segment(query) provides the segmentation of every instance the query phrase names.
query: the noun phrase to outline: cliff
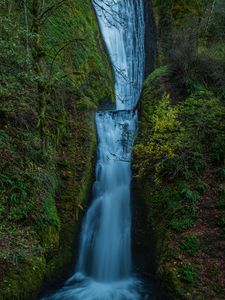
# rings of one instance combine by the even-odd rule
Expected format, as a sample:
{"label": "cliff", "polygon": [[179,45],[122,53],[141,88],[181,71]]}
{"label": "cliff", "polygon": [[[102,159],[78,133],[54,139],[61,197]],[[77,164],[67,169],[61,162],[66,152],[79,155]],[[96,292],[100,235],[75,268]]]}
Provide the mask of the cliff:
{"label": "cliff", "polygon": [[177,1],[160,1],[154,0],[152,4],[156,24],[158,57],[157,61],[158,67],[149,75],[144,84],[142,95],[139,106],[139,133],[133,153],[133,166],[134,176],[133,185],[135,205],[139,207],[141,217],[139,246],[145,249],[141,254],[146,262],[144,272],[149,276],[150,268],[154,269],[156,277],[160,280],[164,294],[161,299],[223,299],[225,294],[224,285],[225,270],[223,261],[224,241],[224,187],[225,182],[224,171],[225,116],[224,103],[224,64],[225,60],[222,33],[224,26],[224,19],[221,14],[222,2],[218,1],[215,7],[202,1],[195,2]]}
{"label": "cliff", "polygon": [[37,0],[21,2],[10,0],[5,0],[0,3],[1,29],[0,41],[1,47],[0,59],[1,63],[0,113],[1,117],[0,144],[1,151],[0,168],[0,216],[1,220],[0,235],[0,299],[34,299],[43,287],[62,281],[73,269],[75,234],[79,225],[80,217],[86,206],[92,179],[95,158],[96,138],[94,119],[94,112],[103,100],[113,101],[113,78],[110,64],[105,53],[93,8],[89,0],[67,1],[41,1]]}

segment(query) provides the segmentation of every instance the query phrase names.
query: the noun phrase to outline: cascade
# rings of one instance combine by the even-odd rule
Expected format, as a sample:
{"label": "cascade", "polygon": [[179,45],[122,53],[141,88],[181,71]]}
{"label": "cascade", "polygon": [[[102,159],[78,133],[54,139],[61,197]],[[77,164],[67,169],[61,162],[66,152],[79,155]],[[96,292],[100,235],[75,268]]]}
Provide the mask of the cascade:
{"label": "cascade", "polygon": [[135,300],[142,299],[140,294],[141,282],[132,275],[131,242],[131,210],[130,195],[131,171],[131,151],[137,127],[137,114],[135,107],[139,98],[143,81],[145,55],[144,50],[144,34],[145,28],[143,6],[143,0],[93,0],[93,5],[95,9],[102,35],[113,67],[115,78],[115,90],[116,100],[115,109],[111,111],[100,111],[96,113],[96,123],[99,142],[96,169],[96,180],[93,186],[93,199],[84,219],[81,235],[79,256],[74,275],[65,283],[64,287],[57,292],[42,299],[91,300]]}

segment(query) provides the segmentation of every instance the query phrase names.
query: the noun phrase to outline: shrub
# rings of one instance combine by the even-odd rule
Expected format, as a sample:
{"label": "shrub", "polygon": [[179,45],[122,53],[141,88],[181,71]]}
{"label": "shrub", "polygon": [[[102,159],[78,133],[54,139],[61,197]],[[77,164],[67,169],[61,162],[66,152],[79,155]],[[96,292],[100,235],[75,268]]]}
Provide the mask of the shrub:
{"label": "shrub", "polygon": [[171,220],[170,223],[171,228],[180,232],[183,232],[187,230],[188,229],[192,228],[194,223],[197,218],[197,213],[196,208],[192,205],[188,206],[182,205],[174,215],[173,215]]}
{"label": "shrub", "polygon": [[216,176],[219,181],[223,182],[225,179],[225,168],[221,167],[217,169],[216,172]]}
{"label": "shrub", "polygon": [[185,198],[186,199],[190,201],[193,201],[194,202],[200,199],[200,196],[198,192],[190,190],[190,189],[186,187],[187,188],[184,188],[181,192],[181,193]]}
{"label": "shrub", "polygon": [[187,253],[191,256],[196,256],[199,250],[200,244],[200,243],[197,237],[193,236],[188,236],[190,237],[187,237],[185,241],[181,244],[181,248],[185,250],[186,250]]}
{"label": "shrub", "polygon": [[196,266],[192,264],[184,264],[181,271],[181,275],[183,280],[189,283],[193,283],[197,276],[196,270]]}
{"label": "shrub", "polygon": [[225,189],[222,189],[219,193],[217,200],[217,204],[219,208],[224,209],[225,207]]}
{"label": "shrub", "polygon": [[168,63],[171,71],[170,80],[172,85],[172,89],[181,92],[177,95],[180,100],[184,97],[197,92],[201,92],[208,88],[212,89],[218,96],[223,97],[225,96],[225,92],[224,88],[225,84],[225,67],[223,63],[215,57],[202,50],[199,52],[198,45],[198,36],[195,30],[187,28],[178,33],[174,40],[174,44],[169,52]]}
{"label": "shrub", "polygon": [[183,232],[187,230],[188,229],[192,228],[193,224],[193,220],[192,219],[185,216],[183,217],[176,218],[176,217],[172,219],[170,224],[172,229],[176,230],[180,232]]}

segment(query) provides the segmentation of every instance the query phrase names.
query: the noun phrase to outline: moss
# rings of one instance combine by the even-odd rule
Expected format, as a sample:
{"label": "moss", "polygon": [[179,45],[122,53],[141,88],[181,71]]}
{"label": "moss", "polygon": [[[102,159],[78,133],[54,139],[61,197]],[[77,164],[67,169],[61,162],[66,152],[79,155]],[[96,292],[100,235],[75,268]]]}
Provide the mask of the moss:
{"label": "moss", "polygon": [[[59,80],[54,76],[66,75],[66,80],[70,83],[73,88],[75,93],[80,95],[83,99],[81,99],[82,105],[86,105],[89,101],[93,103],[87,106],[94,105],[98,105],[102,100],[109,99],[113,100],[113,86],[107,82],[113,82],[110,64],[104,50],[94,12],[91,6],[91,2],[87,0],[83,1],[79,0],[77,1],[68,1],[53,12],[48,18],[44,24],[43,33],[41,37],[42,41],[42,45],[45,50],[47,62],[51,62],[51,57],[55,57],[50,81]],[[61,74],[62,61],[64,74]],[[63,51],[58,52],[62,47]]]}
{"label": "moss", "polygon": [[[73,267],[77,233],[90,191],[95,161],[96,137],[94,111],[103,101],[114,102],[114,90],[113,73],[103,45],[94,11],[89,0],[67,1],[62,5],[51,10],[46,19],[41,25],[38,36],[31,32],[28,37],[32,50],[35,50],[33,44],[36,40],[40,47],[39,69],[37,73],[33,59],[36,55],[26,57],[24,36],[27,32],[24,23],[24,7],[19,3],[9,0],[5,0],[0,4],[1,26],[0,42],[3,47],[0,56],[6,63],[2,68],[1,86],[6,86],[0,90],[1,99],[1,125],[0,142],[2,150],[0,164],[1,175],[0,180],[0,217],[3,221],[0,228],[1,249],[0,262],[0,287],[2,299],[34,299],[39,291],[62,280],[69,275]],[[41,86],[45,102],[41,110],[38,104]],[[32,10],[28,10],[29,28],[32,28],[33,17]],[[44,9],[48,9],[54,1],[44,1]],[[2,17],[7,13],[7,18]]]}
{"label": "moss", "polygon": [[165,197],[169,201],[173,199],[174,193],[171,188],[159,194],[159,190],[154,190],[154,186],[147,180],[135,178],[133,182],[133,188],[134,198],[138,199],[144,206],[143,210],[148,223],[144,223],[145,228],[141,228],[144,239],[144,243],[142,243],[146,248],[146,241],[148,240],[147,244],[151,243],[153,250],[150,254],[149,249],[145,249],[145,257],[142,259],[149,260],[148,255],[153,256],[153,266],[156,279],[158,279],[161,285],[161,295],[163,300],[163,294],[168,299],[179,299],[182,290],[182,286],[177,266],[174,263],[174,257],[176,257],[179,251],[172,243],[173,236],[170,230],[168,230],[169,224],[168,226],[169,221],[166,216],[167,212],[165,208]]}
{"label": "moss", "polygon": [[[96,137],[93,114],[86,113],[77,121],[73,121],[70,128],[71,132],[70,137],[61,149],[62,152],[60,162],[56,170],[58,179],[57,190],[55,197],[50,193],[46,199],[42,202],[44,217],[38,218],[38,222],[36,226],[32,227],[37,232],[37,236],[33,235],[31,242],[38,241],[40,256],[39,260],[35,259],[36,253],[36,249],[30,250],[31,261],[29,263],[29,268],[21,261],[17,261],[16,265],[6,272],[3,278],[2,285],[2,293],[5,299],[32,299],[41,288],[61,282],[65,277],[69,275],[73,268],[74,256],[75,236],[79,228],[80,218],[85,208],[93,178],[93,172],[95,159]],[[82,125],[82,129],[78,134],[77,130]],[[18,269],[23,270],[23,277],[18,270]],[[29,285],[25,284],[29,276]],[[60,228],[58,225],[58,221],[55,223],[56,220],[60,220]],[[42,269],[38,268],[41,260],[41,265]]]}
{"label": "moss", "polygon": [[0,299],[4,300],[8,300],[35,299],[36,291],[39,290],[42,284],[42,280],[46,269],[45,261],[43,257],[33,256],[27,263],[19,266],[11,266],[8,271],[8,276],[3,279],[4,288],[1,289]]}
{"label": "moss", "polygon": [[[84,165],[82,168],[82,175],[77,176],[77,170],[72,163],[64,165],[60,172],[63,179],[61,183],[60,194],[57,199],[56,204],[61,209],[58,209],[59,216],[61,220],[61,224],[62,228],[60,232],[59,241],[59,250],[47,261],[47,271],[45,277],[45,285],[53,284],[62,281],[62,279],[69,275],[74,268],[73,264],[74,256],[74,248],[78,246],[74,243],[78,240],[75,235],[78,231],[80,223],[80,218],[83,214],[90,192],[91,185],[93,181],[93,172],[95,160],[96,139],[93,115],[88,115],[84,118],[82,118],[82,128],[83,132],[80,138],[87,134],[85,146],[79,143],[79,137],[72,134],[70,141],[63,150],[63,154],[67,161],[73,161],[79,158],[83,160],[85,156]],[[65,178],[65,172],[69,171],[69,173]],[[77,151],[73,151],[74,147]],[[76,181],[73,180],[77,177]]]}
{"label": "moss", "polygon": [[164,266],[162,270],[159,269],[157,274],[159,277],[163,282],[162,286],[165,290],[168,297],[171,297],[171,299],[180,299],[181,294],[181,290],[182,286],[179,278],[178,273],[175,267],[171,266],[171,264],[168,264]]}
{"label": "moss", "polygon": [[38,232],[38,236],[40,241],[40,244],[42,248],[43,253],[48,252],[46,253],[51,253],[52,250],[53,252],[55,248],[56,250],[59,244],[59,232],[56,228],[55,226],[50,225],[48,226],[44,226],[41,228],[36,228],[36,232]]}
{"label": "moss", "polygon": [[[212,175],[205,181],[205,172],[217,173],[219,163],[223,169],[224,156],[221,151],[225,147],[221,146],[224,139],[224,124],[223,120],[225,111],[221,100],[211,92],[203,89],[199,92],[194,92],[177,103],[173,102],[168,92],[168,87],[170,83],[170,68],[162,67],[153,72],[145,81],[141,98],[140,111],[139,132],[133,152],[134,190],[134,195],[144,206],[146,218],[150,223],[142,229],[144,237],[148,236],[153,245],[155,272],[160,280],[166,296],[170,299],[190,299],[191,295],[200,296],[204,283],[198,281],[200,269],[196,267],[195,259],[200,255],[202,246],[197,237],[193,238],[193,232],[199,235],[196,225],[206,221],[200,205],[203,198],[211,203],[215,196],[215,190],[221,190],[221,183],[210,183],[213,187],[209,193],[208,181],[212,179]],[[223,191],[218,196],[220,205],[222,205]],[[204,278],[208,277],[204,269]],[[209,212],[205,212],[206,217]],[[218,226],[215,230],[219,231]]]}

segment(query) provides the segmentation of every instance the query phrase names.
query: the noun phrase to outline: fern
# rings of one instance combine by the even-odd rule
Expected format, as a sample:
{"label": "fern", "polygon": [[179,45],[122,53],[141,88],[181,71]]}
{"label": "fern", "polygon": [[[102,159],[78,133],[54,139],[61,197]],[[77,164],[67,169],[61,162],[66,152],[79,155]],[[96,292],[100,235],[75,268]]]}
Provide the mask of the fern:
{"label": "fern", "polygon": [[193,191],[186,187],[187,188],[184,188],[181,192],[182,196],[186,197],[184,198],[188,200],[189,200],[193,202],[198,201],[200,198],[200,196],[198,192],[197,191]]}

